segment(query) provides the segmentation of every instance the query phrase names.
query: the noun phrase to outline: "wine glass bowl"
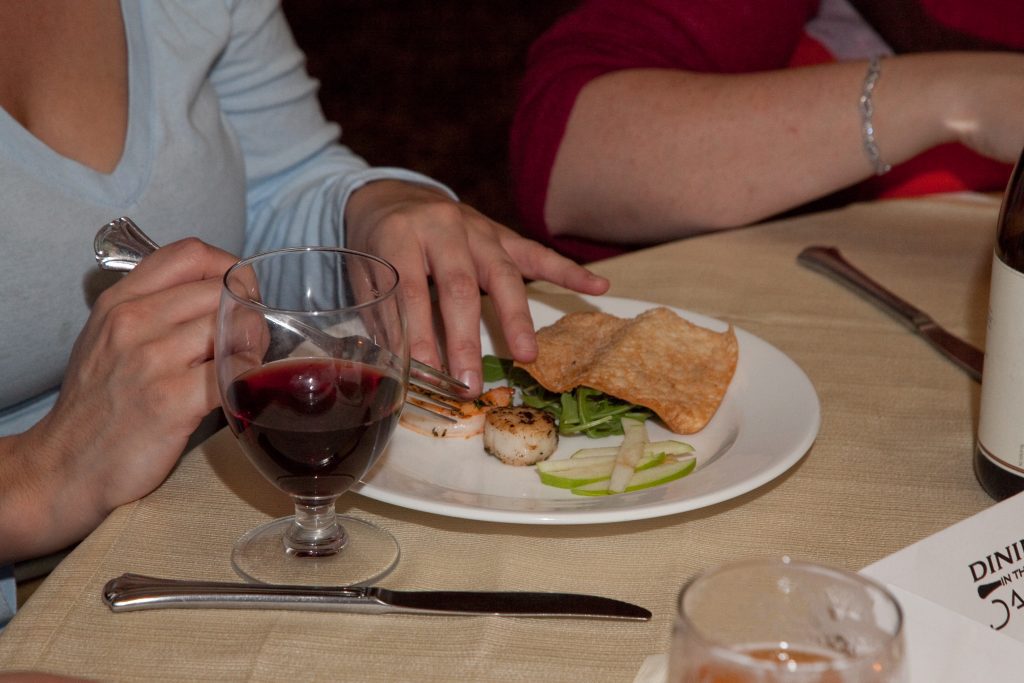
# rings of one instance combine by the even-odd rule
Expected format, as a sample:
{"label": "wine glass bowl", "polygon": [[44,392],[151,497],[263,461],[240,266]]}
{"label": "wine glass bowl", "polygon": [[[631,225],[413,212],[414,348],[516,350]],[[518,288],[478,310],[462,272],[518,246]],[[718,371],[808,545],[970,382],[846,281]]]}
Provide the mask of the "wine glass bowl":
{"label": "wine glass bowl", "polygon": [[833,568],[784,558],[751,560],[722,565],[699,576],[684,588],[673,632],[668,681],[679,683],[906,683],[908,674],[905,661],[902,611],[894,596],[881,585],[864,576]]}
{"label": "wine glass bowl", "polygon": [[[248,580],[311,585],[358,585],[372,582],[389,572],[398,561],[399,549],[391,534],[369,523],[335,514],[335,501],[366,473],[383,451],[398,422],[404,401],[409,358],[395,268],[377,257],[339,248],[292,248],[265,253],[240,261],[225,273],[217,323],[215,362],[223,410],[240,446],[259,473],[294,501],[295,514],[258,527],[238,540],[231,557],[235,569]],[[339,341],[325,345],[325,334]]]}

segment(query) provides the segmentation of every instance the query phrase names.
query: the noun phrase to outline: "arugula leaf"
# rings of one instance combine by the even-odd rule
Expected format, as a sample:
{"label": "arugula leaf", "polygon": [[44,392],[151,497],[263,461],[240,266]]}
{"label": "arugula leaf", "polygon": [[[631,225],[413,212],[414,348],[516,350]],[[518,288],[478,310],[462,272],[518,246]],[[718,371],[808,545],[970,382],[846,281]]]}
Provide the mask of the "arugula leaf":
{"label": "arugula leaf", "polygon": [[579,387],[569,392],[560,393],[548,391],[522,369],[513,366],[512,361],[491,355],[484,355],[483,360],[485,382],[507,381],[508,385],[519,389],[524,405],[544,410],[552,414],[558,422],[560,435],[568,436],[580,434],[593,438],[623,434],[621,417],[644,421],[654,416],[651,410],[608,395],[589,387]]}
{"label": "arugula leaf", "polygon": [[513,363],[511,359],[503,359],[490,354],[482,356],[482,373],[484,382],[496,382],[507,379],[513,367]]}

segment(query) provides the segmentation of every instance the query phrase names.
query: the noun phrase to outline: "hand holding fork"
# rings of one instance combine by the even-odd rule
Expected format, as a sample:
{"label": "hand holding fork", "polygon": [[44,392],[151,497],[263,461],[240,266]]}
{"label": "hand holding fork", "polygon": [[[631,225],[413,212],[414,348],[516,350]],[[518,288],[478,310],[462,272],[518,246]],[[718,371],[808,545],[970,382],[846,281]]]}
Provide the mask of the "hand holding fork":
{"label": "hand holding fork", "polygon": [[[103,226],[96,235],[94,242],[94,251],[98,263],[102,269],[120,272],[129,272],[145,257],[160,247],[150,238],[129,217],[121,217]],[[443,420],[451,420],[458,411],[458,404],[466,400],[467,385],[442,371],[412,358],[411,363],[408,389],[419,397],[408,401],[412,405],[432,413]],[[344,346],[349,352],[360,351],[371,354],[375,346],[369,338],[353,335],[339,337],[331,335],[328,331],[316,329],[290,316],[281,314],[267,317],[273,324],[298,334],[323,350],[329,350]]]}

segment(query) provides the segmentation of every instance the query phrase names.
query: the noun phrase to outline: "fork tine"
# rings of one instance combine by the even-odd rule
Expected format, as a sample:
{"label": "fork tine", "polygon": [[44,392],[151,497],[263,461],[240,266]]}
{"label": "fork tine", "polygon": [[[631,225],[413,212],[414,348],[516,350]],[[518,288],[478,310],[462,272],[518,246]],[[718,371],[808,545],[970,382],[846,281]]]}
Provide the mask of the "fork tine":
{"label": "fork tine", "polygon": [[461,401],[454,401],[447,395],[436,391],[433,387],[426,387],[409,382],[408,387],[409,391],[416,396],[407,395],[407,399],[411,402],[424,403],[429,404],[431,410],[455,416],[460,413]]}
{"label": "fork tine", "polygon": [[428,413],[435,418],[454,423],[462,416],[462,407],[466,400],[465,396],[454,391],[450,387],[468,389],[467,385],[440,370],[411,358],[410,372],[407,384],[408,392],[406,396],[406,403],[415,408]]}
{"label": "fork tine", "polygon": [[462,395],[451,389],[441,384],[437,384],[414,374],[415,371],[411,369],[409,377],[408,386],[411,388],[415,387],[424,391],[428,391],[455,402],[461,403],[467,400],[466,396]]}
{"label": "fork tine", "polygon": [[464,402],[465,398],[446,389],[414,379],[410,377],[408,384],[409,389],[418,393],[430,392],[441,398],[451,402],[459,403]]}
{"label": "fork tine", "polygon": [[[424,363],[413,358],[411,361],[411,370],[415,371],[420,374],[433,380],[431,384],[457,388],[458,389],[469,390],[468,385],[440,370]],[[458,398],[458,396],[453,396],[453,398]]]}

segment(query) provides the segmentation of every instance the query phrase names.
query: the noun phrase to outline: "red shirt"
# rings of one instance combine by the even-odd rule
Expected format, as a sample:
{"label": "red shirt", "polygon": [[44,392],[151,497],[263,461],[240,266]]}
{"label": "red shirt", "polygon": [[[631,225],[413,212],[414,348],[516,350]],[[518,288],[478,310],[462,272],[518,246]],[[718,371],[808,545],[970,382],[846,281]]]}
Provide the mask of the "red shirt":
{"label": "red shirt", "polygon": [[[575,99],[585,84],[603,73],[630,68],[673,68],[699,72],[738,73],[775,69],[835,60],[830,50],[808,34],[807,25],[819,14],[819,0],[589,0],[565,16],[532,45],[511,132],[511,162],[517,202],[526,234],[584,263],[627,251],[629,246],[602,243],[566,235],[550,235],[543,214],[551,170]],[[853,0],[877,33],[897,52],[949,49],[1024,49],[1024,0]],[[927,152],[893,168],[892,172],[836,194],[824,206],[871,198],[908,196],[960,190],[1003,191],[1012,167],[985,159],[959,145],[946,145]]]}

